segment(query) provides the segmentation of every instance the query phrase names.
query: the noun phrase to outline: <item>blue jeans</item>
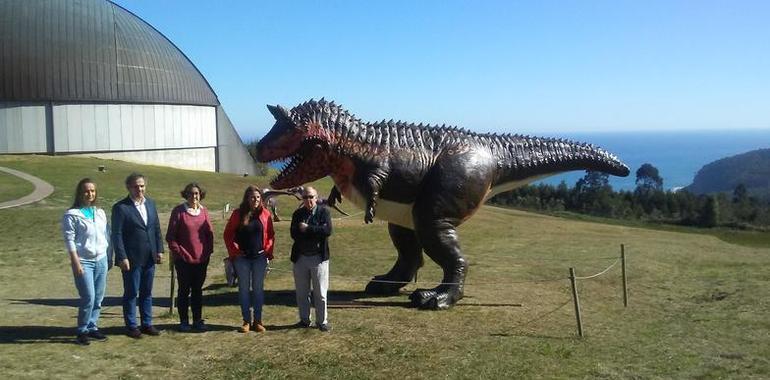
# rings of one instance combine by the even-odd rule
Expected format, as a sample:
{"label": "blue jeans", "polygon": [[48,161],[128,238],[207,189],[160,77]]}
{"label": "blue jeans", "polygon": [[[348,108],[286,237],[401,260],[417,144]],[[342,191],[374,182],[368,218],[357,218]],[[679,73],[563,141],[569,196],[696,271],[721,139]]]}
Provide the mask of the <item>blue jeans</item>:
{"label": "blue jeans", "polygon": [[155,268],[155,263],[148,259],[148,263],[143,266],[131,266],[130,271],[122,271],[124,291],[122,301],[124,320],[126,327],[130,329],[137,328],[136,314],[137,295],[142,326],[152,326],[152,291]]}
{"label": "blue jeans", "polygon": [[74,281],[80,297],[79,304],[77,328],[78,334],[84,334],[89,332],[98,330],[97,325],[101,310],[101,305],[105,294],[107,273],[107,257],[105,256],[98,260],[79,260],[84,271],[83,275],[74,277]]}
{"label": "blue jeans", "polygon": [[234,262],[234,267],[238,277],[239,301],[241,308],[243,320],[250,323],[252,319],[250,308],[253,308],[253,321],[262,321],[262,309],[264,302],[264,280],[267,267],[267,260],[265,256],[260,256],[254,259],[248,259],[241,256],[237,256]]}

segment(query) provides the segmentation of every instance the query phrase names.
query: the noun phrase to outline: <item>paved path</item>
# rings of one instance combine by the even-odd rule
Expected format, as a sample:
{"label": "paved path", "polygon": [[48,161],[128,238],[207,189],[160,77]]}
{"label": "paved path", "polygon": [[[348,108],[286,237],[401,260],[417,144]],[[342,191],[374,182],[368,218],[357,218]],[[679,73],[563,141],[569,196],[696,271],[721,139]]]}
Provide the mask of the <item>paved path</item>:
{"label": "paved path", "polygon": [[49,196],[54,190],[53,186],[39,178],[16,170],[4,167],[0,167],[0,171],[19,177],[32,183],[35,187],[32,193],[20,198],[13,200],[4,202],[0,202],[0,209],[10,208],[37,202]]}

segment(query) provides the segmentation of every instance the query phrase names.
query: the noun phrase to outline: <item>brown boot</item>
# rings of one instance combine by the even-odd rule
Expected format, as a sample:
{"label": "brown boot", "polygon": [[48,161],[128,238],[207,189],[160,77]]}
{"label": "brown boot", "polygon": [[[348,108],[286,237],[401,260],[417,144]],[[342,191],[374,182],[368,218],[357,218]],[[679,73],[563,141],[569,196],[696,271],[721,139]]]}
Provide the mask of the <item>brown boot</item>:
{"label": "brown boot", "polygon": [[253,328],[255,332],[260,333],[265,332],[266,330],[261,321],[256,321],[254,324]]}
{"label": "brown boot", "polygon": [[243,323],[241,327],[239,328],[239,332],[244,333],[248,333],[250,330],[250,323],[247,321],[243,321]]}

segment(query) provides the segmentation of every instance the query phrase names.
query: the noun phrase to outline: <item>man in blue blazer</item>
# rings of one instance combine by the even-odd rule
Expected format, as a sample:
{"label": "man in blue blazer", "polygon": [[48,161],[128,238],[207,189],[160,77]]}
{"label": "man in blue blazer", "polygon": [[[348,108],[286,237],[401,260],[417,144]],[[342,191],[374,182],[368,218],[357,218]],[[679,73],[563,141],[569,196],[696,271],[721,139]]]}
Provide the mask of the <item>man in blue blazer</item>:
{"label": "man in blue blazer", "polygon": [[[145,196],[146,180],[142,174],[132,173],[124,180],[129,195],[112,206],[112,239],[115,255],[115,265],[120,267],[122,272],[124,291],[122,300],[124,319],[130,338],[141,338],[143,334],[155,336],[161,333],[152,325],[152,293],[155,265],[161,263],[164,250],[155,202]],[[141,326],[137,324],[136,318],[137,296],[140,310]]]}

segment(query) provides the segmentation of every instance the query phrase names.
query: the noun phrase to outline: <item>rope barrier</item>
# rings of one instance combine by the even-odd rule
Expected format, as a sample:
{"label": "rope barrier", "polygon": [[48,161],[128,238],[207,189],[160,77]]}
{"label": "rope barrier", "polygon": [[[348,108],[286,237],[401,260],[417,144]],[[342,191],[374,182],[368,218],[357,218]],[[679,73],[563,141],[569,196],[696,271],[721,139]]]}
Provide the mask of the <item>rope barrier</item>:
{"label": "rope barrier", "polygon": [[[475,283],[443,282],[435,283],[431,282],[431,284],[442,285],[461,285],[470,286],[493,285],[505,285],[518,284],[533,283],[554,282],[569,279],[569,277],[558,277],[557,278],[528,280],[524,281],[502,282]],[[335,281],[340,281],[364,283],[374,282],[374,283],[397,284],[404,284],[404,285],[412,283],[418,284],[418,281],[403,281],[381,280],[365,277],[335,277]],[[620,258],[615,258],[616,260],[607,268],[600,272],[590,276],[580,277],[576,277],[576,279],[583,280],[594,278],[602,275],[606,273],[616,265],[620,260]],[[291,270],[282,268],[268,267],[268,272],[273,271],[288,273],[292,272]]]}
{"label": "rope barrier", "polygon": [[582,277],[575,277],[575,279],[582,280],[584,280],[594,278],[604,274],[607,272],[617,264],[621,261],[619,257],[616,261],[604,270],[600,272],[590,276]]}
{"label": "rope barrier", "polygon": [[334,218],[332,219],[336,220],[339,220],[346,219],[362,215],[365,212],[361,211],[360,212],[353,214],[351,214],[346,216],[342,216]]}
{"label": "rope barrier", "polygon": [[[514,258],[513,262],[514,261],[565,261],[565,259],[563,258]],[[580,260],[582,261],[591,261],[606,260],[617,259],[617,257],[599,257],[595,258],[586,258]]]}
{"label": "rope barrier", "polygon": [[524,322],[515,325],[512,327],[517,328],[522,327],[530,324],[536,321],[540,321],[541,320],[545,317],[556,312],[557,311],[561,309],[570,303],[572,301],[569,299],[559,306],[549,311],[537,316],[536,317]]}

